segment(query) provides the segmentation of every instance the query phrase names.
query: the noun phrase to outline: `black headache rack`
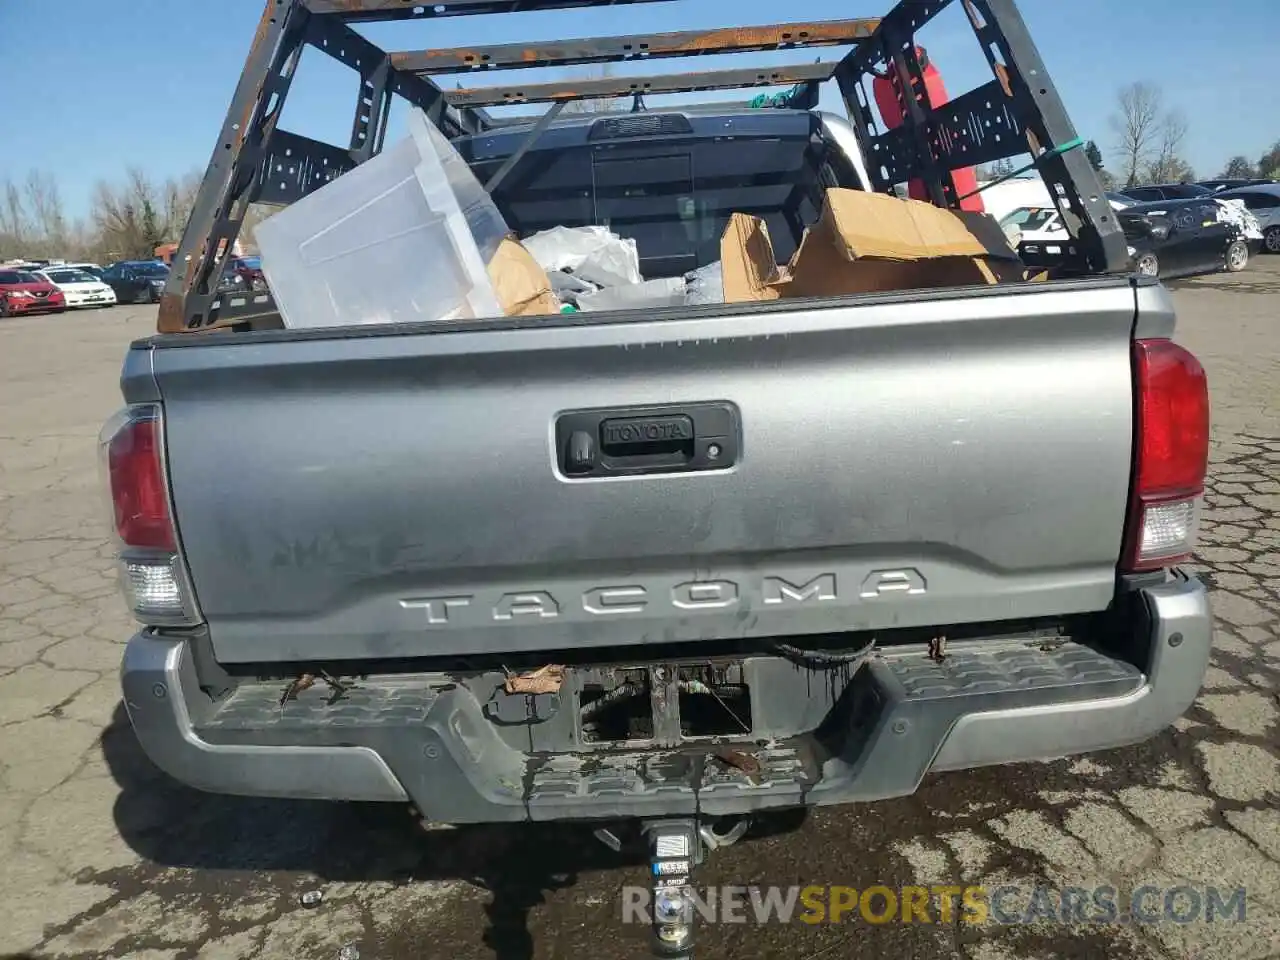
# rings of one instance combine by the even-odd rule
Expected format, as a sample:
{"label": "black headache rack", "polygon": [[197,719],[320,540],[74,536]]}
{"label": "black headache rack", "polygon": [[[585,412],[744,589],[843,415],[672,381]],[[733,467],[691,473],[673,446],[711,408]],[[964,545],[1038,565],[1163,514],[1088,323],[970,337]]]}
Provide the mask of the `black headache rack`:
{"label": "black headache rack", "polygon": [[[377,153],[383,146],[391,98],[397,95],[422,110],[450,138],[496,130],[512,121],[491,116],[485,107],[524,103],[551,103],[514,158],[489,184],[490,189],[569,101],[629,96],[638,110],[644,95],[801,84],[808,95],[793,103],[805,109],[817,103],[817,85],[835,79],[859,142],[873,189],[886,192],[915,179],[923,183],[935,205],[957,207],[960,200],[951,171],[1029,153],[1073,230],[1057,263],[1065,273],[1121,273],[1130,270],[1125,241],[1095,173],[1077,144],[1077,135],[1013,0],[902,0],[881,19],[860,19],[385,53],[352,28],[351,24],[662,2],[673,0],[448,0],[444,3],[415,5],[405,0],[268,0],[178,251],[159,311],[160,333],[256,325],[278,316],[269,292],[222,295],[215,288],[251,203],[289,205]],[[757,52],[812,47],[849,47],[842,59],[816,63],[596,80],[448,89],[436,84],[434,75]],[[360,76],[350,137],[346,146],[327,144],[277,127],[301,52],[310,45],[352,68]],[[954,1],[962,4],[994,79],[937,107],[931,105],[916,48],[917,32]],[[906,121],[887,131],[876,121],[866,87],[870,77],[895,76]]]}

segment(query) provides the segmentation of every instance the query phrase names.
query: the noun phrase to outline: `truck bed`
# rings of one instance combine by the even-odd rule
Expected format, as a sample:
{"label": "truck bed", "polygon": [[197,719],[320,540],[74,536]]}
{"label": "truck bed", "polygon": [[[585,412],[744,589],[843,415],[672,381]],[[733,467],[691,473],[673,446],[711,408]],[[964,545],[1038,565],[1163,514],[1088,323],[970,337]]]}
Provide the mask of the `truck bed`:
{"label": "truck bed", "polygon": [[[444,325],[151,338],[132,348],[122,381],[128,402],[161,401],[175,521],[216,659],[229,664],[502,654],[989,622],[1103,610],[1113,599],[1130,480],[1133,408],[1130,344],[1141,298],[1144,327],[1173,326],[1164,288],[1098,279],[805,302]],[[581,410],[678,414],[698,404],[717,404],[734,422],[736,456],[726,468],[601,477],[569,473],[557,435],[558,418]]]}

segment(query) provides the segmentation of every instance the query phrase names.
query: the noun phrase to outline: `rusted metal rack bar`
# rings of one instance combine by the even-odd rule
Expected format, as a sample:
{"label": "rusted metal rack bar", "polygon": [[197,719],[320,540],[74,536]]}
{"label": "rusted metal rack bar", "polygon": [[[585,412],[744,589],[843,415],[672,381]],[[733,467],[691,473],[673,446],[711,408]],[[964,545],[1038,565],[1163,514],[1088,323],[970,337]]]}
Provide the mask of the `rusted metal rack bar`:
{"label": "rusted metal rack bar", "polygon": [[396,69],[421,75],[605,63],[805,48],[854,45],[870,37],[879,23],[877,19],[855,19],[727,28],[708,30],[642,34],[521,44],[507,44],[392,52],[389,59]]}
{"label": "rusted metal rack bar", "polygon": [[683,93],[796,84],[830,79],[837,63],[825,63],[638,77],[615,77],[606,79],[449,90],[444,94],[447,101],[455,106],[477,107],[510,104],[566,102],[572,100]]}
{"label": "rusted metal rack bar", "polygon": [[[229,319],[273,314],[276,309],[268,293],[219,295],[217,286],[250,204],[256,201],[281,204],[293,202],[381,150],[392,95],[420,108],[450,137],[482,131],[488,125],[484,113],[450,107],[439,88],[431,79],[396,70],[384,52],[357,32],[346,22],[360,17],[315,13],[305,0],[268,0],[179,246],[160,306],[158,328],[162,331],[201,329]],[[320,142],[277,127],[303,49],[315,48],[352,68],[360,78],[349,144],[344,148]],[[411,15],[416,8],[401,3],[399,12]]]}
{"label": "rusted metal rack bar", "polygon": [[[303,0],[312,12],[341,19],[349,23],[370,22],[385,20],[438,19],[452,17],[518,12],[533,12],[563,9],[633,5],[639,3],[666,2],[671,0],[448,0],[444,2],[415,2],[411,0]],[[280,0],[280,4],[288,3],[294,0]]]}

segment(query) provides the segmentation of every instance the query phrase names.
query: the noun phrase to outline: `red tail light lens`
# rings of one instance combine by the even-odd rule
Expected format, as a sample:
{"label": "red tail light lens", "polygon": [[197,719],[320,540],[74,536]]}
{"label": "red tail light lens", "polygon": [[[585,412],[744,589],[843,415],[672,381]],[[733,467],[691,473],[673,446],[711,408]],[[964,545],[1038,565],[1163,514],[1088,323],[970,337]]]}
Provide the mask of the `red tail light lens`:
{"label": "red tail light lens", "polygon": [[153,419],[137,419],[126,424],[110,441],[107,453],[109,480],[116,532],[125,545],[136,548],[149,548],[171,552],[177,549],[160,454],[160,441],[157,422]]}
{"label": "red tail light lens", "polygon": [[117,558],[122,592],[130,612],[142,625],[188,627],[202,622],[184,559],[177,547],[178,537],[171,509],[163,456],[163,410],[158,404],[143,403],[126,407],[107,421],[98,437],[103,486],[111,501],[108,507],[117,541]]}
{"label": "red tail light lens", "polygon": [[1186,350],[1169,340],[1147,340],[1134,343],[1139,393],[1138,426],[1139,438],[1136,486],[1139,493],[1145,495],[1172,495],[1182,492],[1197,495],[1202,492],[1207,465],[1209,433],[1209,410],[1206,375],[1198,360]]}
{"label": "red tail light lens", "polygon": [[1134,488],[1128,521],[1123,568],[1133,571],[1158,569],[1190,557],[1195,545],[1195,500],[1202,494],[1207,466],[1210,415],[1206,374],[1192,353],[1168,340],[1141,340],[1134,343],[1134,365],[1137,389]]}

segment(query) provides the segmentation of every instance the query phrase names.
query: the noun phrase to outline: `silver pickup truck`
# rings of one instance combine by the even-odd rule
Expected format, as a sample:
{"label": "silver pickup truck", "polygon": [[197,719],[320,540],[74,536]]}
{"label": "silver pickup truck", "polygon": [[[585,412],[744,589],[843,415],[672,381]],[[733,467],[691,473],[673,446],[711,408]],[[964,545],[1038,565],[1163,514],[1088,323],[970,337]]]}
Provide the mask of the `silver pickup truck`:
{"label": "silver pickup truck", "polygon": [[[1123,241],[1079,150],[1045,154],[1040,168],[1072,215],[1075,264],[1045,282],[810,300],[380,327],[166,333],[134,344],[123,362],[124,409],[102,434],[126,596],[142,627],[128,645],[121,674],[128,713],[146,753],[171,776],[202,789],[233,794],[413,803],[427,819],[452,823],[573,819],[648,823],[665,906],[656,941],[668,955],[683,955],[690,934],[669,901],[704,851],[740,837],[746,817],[763,810],[878,800],[913,793],[927,773],[1107,749],[1155,735],[1192,704],[1207,666],[1211,621],[1205,587],[1177,567],[1192,551],[1207,454],[1208,402],[1202,367],[1172,340],[1176,319],[1165,288],[1125,271]],[[864,160],[893,138],[784,105],[644,113],[661,155],[698,140],[701,121],[742,124],[736,154],[779,157],[780,129],[801,130],[787,202],[804,195],[803,182],[877,189],[915,177],[952,198],[954,158],[887,172]],[[537,208],[549,148],[570,172],[596,121],[579,117],[542,125],[550,147],[528,142],[529,126],[455,132],[460,149],[509,174],[494,195],[514,225]],[[974,2],[1005,56],[995,83],[1044,143],[1075,137],[1011,2]],[[198,274],[218,271],[208,211],[227,208],[236,173],[217,155],[184,243],[191,258],[165,294],[190,329],[208,322]],[[670,250],[647,218],[646,274],[706,262],[697,245]],[[290,9],[332,29],[357,6],[371,15],[392,5],[297,2]],[[866,31],[855,58],[919,5],[904,4]]]}

